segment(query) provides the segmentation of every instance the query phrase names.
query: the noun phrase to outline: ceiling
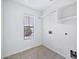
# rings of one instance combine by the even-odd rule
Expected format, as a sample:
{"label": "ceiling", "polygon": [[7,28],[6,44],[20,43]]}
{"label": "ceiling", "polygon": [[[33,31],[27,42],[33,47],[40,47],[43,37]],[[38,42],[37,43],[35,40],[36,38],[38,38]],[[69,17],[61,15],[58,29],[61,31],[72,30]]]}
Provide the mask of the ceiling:
{"label": "ceiling", "polygon": [[29,7],[36,10],[41,11],[45,9],[51,5],[54,1],[55,0],[12,0],[15,1],[19,3]]}

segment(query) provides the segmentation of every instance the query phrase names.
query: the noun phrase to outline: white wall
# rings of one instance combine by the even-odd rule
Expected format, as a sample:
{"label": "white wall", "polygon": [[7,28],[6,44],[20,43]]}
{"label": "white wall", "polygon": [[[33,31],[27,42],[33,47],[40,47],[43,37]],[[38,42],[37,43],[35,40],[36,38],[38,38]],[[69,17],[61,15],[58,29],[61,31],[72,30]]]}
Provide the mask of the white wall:
{"label": "white wall", "polygon": [[[58,23],[58,19],[57,14],[58,11],[56,10],[61,7],[62,7],[62,4],[64,6],[70,3],[71,5],[72,1],[70,2],[67,1],[66,3],[57,4],[58,5],[53,5],[45,11],[44,10],[43,19],[43,37],[44,41],[43,39],[43,44],[52,50],[58,53],[63,56],[67,59],[71,59],[69,53],[70,55],[70,50],[72,50],[76,51],[77,49],[77,44],[76,46],[77,42],[76,43],[77,40],[77,22],[76,24],[77,19],[75,15],[75,17],[68,18],[66,18],[70,20],[68,21],[67,21],[64,23]],[[50,34],[48,34],[48,30],[49,32],[50,30],[54,33]],[[65,33],[68,33],[68,35],[65,35]],[[58,6],[54,8],[53,6]],[[60,3],[62,1],[58,2]]]}
{"label": "white wall", "polygon": [[[18,52],[23,51],[30,48],[34,47],[41,44],[41,38],[42,40],[41,31],[41,19],[39,18],[40,14],[40,12],[30,9],[28,9],[28,8],[17,3],[13,2],[9,0],[5,0],[3,1],[4,5],[3,8],[4,6],[4,15],[2,16],[5,18],[1,20],[4,20],[4,25],[3,23],[4,27],[4,39],[1,39],[5,42],[3,44],[4,48],[2,49],[4,49],[2,53],[3,58],[4,57],[14,54]],[[23,31],[24,33],[23,26],[23,19],[24,13],[36,16],[35,23],[34,31],[35,29],[34,39],[28,40],[24,40]]]}
{"label": "white wall", "polygon": [[[1,16],[2,14],[1,19],[1,55],[3,55],[4,51],[4,40],[2,39],[4,39],[3,35],[4,37],[3,33],[4,35],[3,31],[4,33],[4,24],[3,26],[4,22],[3,18],[4,20],[3,15],[4,11],[3,13],[3,7],[1,9]],[[3,0],[0,2],[2,3],[1,6],[3,6],[3,1]],[[3,59],[3,56],[0,57]]]}
{"label": "white wall", "polygon": [[77,1],[75,0],[56,0],[51,4],[53,5],[51,5],[43,11],[43,16],[53,11],[65,6],[69,4],[71,4]]}

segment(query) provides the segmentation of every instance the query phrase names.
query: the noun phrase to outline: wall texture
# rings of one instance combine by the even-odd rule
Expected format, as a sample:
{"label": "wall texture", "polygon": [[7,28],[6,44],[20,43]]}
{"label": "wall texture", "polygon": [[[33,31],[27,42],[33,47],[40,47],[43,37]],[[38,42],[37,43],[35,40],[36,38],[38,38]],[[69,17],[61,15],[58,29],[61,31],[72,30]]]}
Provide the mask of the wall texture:
{"label": "wall texture", "polygon": [[[57,16],[58,12],[58,8],[62,7],[63,6],[68,5],[70,2],[70,4],[74,2],[75,1],[68,0],[70,1],[63,2],[62,0],[63,3],[60,4],[61,1],[59,3],[59,4],[53,5],[44,12],[43,17],[43,37],[44,41],[43,39],[43,44],[49,48],[55,51],[66,58],[67,59],[71,59],[70,56],[70,50],[72,50],[76,51],[77,49],[77,44],[76,46],[77,42],[77,22],[76,24],[77,20],[76,16],[64,19],[66,20],[68,20],[63,23],[58,23],[58,14]],[[52,31],[52,34],[49,34],[48,31]],[[68,35],[65,35],[65,33],[68,33]],[[55,6],[57,7],[54,7]]]}
{"label": "wall texture", "polygon": [[[41,38],[42,40],[41,31],[41,22],[42,24],[40,17],[39,19],[40,13],[34,10],[28,8],[19,4],[9,0],[4,0],[3,3],[4,3],[3,6],[3,13],[4,11],[3,18],[5,18],[1,20],[4,20],[4,24],[3,22],[4,28],[4,37],[3,35],[4,39],[2,39],[3,41],[3,46],[5,47],[1,47],[4,49],[2,53],[2,56],[5,57],[16,53],[24,50],[27,49],[34,47],[41,44]],[[34,35],[34,39],[28,40],[24,40],[24,35],[23,37],[24,33],[23,35],[24,30],[23,25],[23,18],[25,12],[28,16],[28,14],[36,16],[36,18],[34,22],[35,22],[34,26],[35,24],[34,28],[35,32]]]}

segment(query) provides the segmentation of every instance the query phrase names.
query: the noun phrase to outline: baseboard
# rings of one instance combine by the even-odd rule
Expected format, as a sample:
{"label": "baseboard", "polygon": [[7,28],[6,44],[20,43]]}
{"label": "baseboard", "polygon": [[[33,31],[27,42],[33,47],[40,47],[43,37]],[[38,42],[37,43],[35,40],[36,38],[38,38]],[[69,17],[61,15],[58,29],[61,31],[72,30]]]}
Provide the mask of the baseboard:
{"label": "baseboard", "polygon": [[64,58],[66,58],[62,56],[62,55],[55,51],[44,45],[40,44],[41,45],[34,46],[28,49],[24,49],[23,51],[20,51],[11,55],[4,57],[4,59],[8,57],[13,55],[23,53],[21,52],[29,51],[35,48],[42,46],[51,51],[51,52],[55,52],[54,53],[59,55]]}
{"label": "baseboard", "polygon": [[45,45],[42,45],[45,47],[52,52],[53,52],[65,58],[66,59],[63,55],[53,49],[52,49]]}
{"label": "baseboard", "polygon": [[40,45],[36,45],[31,47],[30,48],[21,50],[13,53],[7,56],[3,57],[3,59],[16,54],[26,51],[30,50],[37,47],[41,46],[43,44],[38,44]]}

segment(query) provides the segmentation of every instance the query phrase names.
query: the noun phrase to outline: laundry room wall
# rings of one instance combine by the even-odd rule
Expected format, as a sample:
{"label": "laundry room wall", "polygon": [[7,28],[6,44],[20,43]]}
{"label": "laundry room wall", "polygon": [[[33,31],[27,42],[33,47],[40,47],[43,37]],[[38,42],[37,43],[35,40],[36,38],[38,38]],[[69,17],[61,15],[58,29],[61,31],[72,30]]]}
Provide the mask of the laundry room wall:
{"label": "laundry room wall", "polygon": [[[3,7],[2,5],[3,9],[3,13],[4,11],[2,20],[4,20],[3,25],[4,26],[3,30],[4,28],[3,35],[4,38],[2,39],[3,43],[2,44],[4,47],[1,48],[5,50],[2,50],[2,57],[10,56],[11,55],[25,50],[39,45],[41,44],[42,35],[41,34],[41,25],[42,21],[41,23],[40,12],[36,10],[34,10],[18,3],[10,0],[4,0],[2,1],[3,3]],[[23,19],[25,13],[26,14],[29,15],[27,14],[35,16],[34,25],[34,39],[24,40],[24,32],[23,21],[24,17]]]}
{"label": "laundry room wall", "polygon": [[[70,56],[70,50],[78,51],[77,50],[77,17],[75,16],[69,17],[71,18],[67,18],[64,20],[68,20],[63,23],[59,23],[58,20],[59,20],[58,17],[58,9],[61,7],[71,4],[75,3],[77,1],[72,0],[74,1],[69,0],[65,0],[63,3],[63,1],[55,2],[58,4],[52,4],[52,6],[47,9],[47,10],[42,13],[44,13],[43,16],[43,37],[44,41],[43,39],[43,44],[49,48],[50,49],[56,52],[61,55],[67,59],[72,59]],[[52,34],[49,34],[49,31],[52,31]],[[67,35],[64,34],[67,33]]]}

